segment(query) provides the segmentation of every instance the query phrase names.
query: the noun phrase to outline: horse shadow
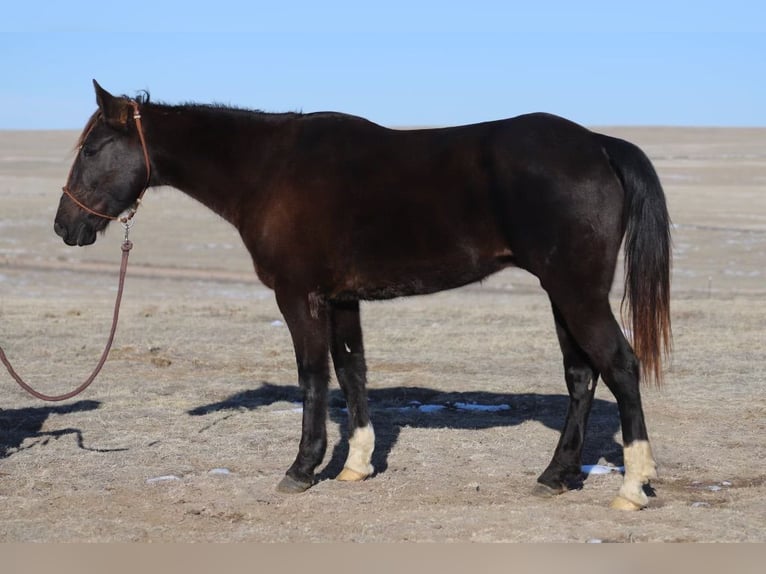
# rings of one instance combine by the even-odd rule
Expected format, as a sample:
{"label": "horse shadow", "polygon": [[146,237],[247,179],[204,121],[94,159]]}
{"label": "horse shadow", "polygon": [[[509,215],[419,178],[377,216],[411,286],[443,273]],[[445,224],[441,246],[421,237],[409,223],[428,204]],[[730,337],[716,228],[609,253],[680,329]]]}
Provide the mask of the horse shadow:
{"label": "horse shadow", "polygon": [[[408,386],[368,390],[369,402],[376,438],[376,445],[372,462],[377,474],[385,472],[388,466],[388,457],[398,440],[402,427],[479,430],[499,427],[513,427],[528,421],[537,421],[549,428],[560,432],[563,426],[569,401],[568,395],[548,395],[532,393],[448,392],[428,388]],[[622,446],[613,438],[620,428],[618,409],[616,403],[595,398],[589,419],[582,464],[596,464],[601,458],[617,466],[622,465]],[[189,416],[203,416],[217,412],[232,410],[256,410],[278,402],[301,403],[302,397],[299,386],[284,386],[263,382],[259,388],[237,393],[221,401],[200,406],[188,411]],[[316,477],[319,481],[336,476],[342,469],[348,450],[347,412],[343,395],[339,389],[332,389],[329,398],[329,419],[339,425],[342,440],[335,445],[329,461]]]}
{"label": "horse shadow", "polygon": [[[57,439],[63,436],[74,435],[80,449],[102,452],[98,449],[89,448],[84,445],[81,429],[73,428],[67,428],[50,431],[42,431],[43,425],[49,416],[56,414],[62,415],[99,409],[102,402],[90,400],[82,400],[77,402],[65,405],[38,407],[30,407],[15,409],[0,409],[0,459],[7,458],[17,452],[39,446],[44,446],[52,439]],[[31,438],[39,438],[40,440],[26,446],[22,446],[25,441]]]}

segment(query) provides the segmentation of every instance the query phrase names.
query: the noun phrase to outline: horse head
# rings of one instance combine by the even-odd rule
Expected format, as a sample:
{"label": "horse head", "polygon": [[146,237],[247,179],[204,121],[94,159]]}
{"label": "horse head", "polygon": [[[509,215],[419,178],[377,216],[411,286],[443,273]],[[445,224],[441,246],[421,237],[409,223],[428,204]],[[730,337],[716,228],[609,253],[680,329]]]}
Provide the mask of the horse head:
{"label": "horse head", "polygon": [[59,204],[54,224],[54,231],[69,245],[88,245],[94,243],[99,231],[104,231],[110,222],[135,205],[149,184],[150,174],[150,163],[140,122],[139,102],[125,97],[115,97],[105,90],[94,80],[98,109],[90,118],[78,140],[76,157],[72,165]]}

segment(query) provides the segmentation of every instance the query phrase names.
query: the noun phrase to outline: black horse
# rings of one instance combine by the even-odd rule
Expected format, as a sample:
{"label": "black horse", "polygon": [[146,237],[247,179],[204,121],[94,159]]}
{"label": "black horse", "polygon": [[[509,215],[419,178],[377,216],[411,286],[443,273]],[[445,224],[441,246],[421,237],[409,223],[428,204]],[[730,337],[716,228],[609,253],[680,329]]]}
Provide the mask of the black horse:
{"label": "black horse", "polygon": [[[648,504],[643,485],[656,475],[640,400],[639,377],[662,382],[661,360],[671,341],[669,308],[670,228],[664,193],[647,155],[629,142],[595,133],[554,115],[532,114],[504,120],[443,129],[391,130],[358,117],[338,113],[274,114],[210,105],[168,105],[111,95],[94,82],[98,107],[80,136],[79,149],[55,218],[55,230],[69,246],[92,244],[111,219],[134,205],[146,186],[168,185],[181,190],[221,215],[238,229],[261,281],[273,290],[292,337],[304,403],[302,435],[297,457],[277,488],[285,492],[302,492],[313,484],[315,470],[325,456],[329,355],[349,408],[349,453],[340,480],[361,480],[371,475],[374,434],[369,415],[359,302],[428,293],[459,287],[512,265],[534,273],[550,299],[563,358],[570,403],[563,432],[550,464],[538,479],[543,491],[562,492],[573,475],[579,475],[584,433],[599,375],[618,402],[624,447],[625,478],[614,506],[633,510]],[[625,241],[625,290],[633,345],[626,339],[611,310],[608,298],[623,237]]]}

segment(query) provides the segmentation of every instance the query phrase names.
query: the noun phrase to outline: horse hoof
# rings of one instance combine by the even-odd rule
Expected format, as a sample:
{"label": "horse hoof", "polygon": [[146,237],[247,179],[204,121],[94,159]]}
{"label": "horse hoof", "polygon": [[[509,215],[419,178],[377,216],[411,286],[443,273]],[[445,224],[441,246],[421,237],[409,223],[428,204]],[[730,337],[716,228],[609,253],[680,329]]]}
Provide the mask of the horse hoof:
{"label": "horse hoof", "polygon": [[628,511],[635,511],[640,510],[646,506],[640,505],[621,496],[616,496],[613,500],[609,506],[613,509]]}
{"label": "horse hoof", "polygon": [[336,480],[343,481],[348,481],[352,482],[361,481],[367,478],[368,475],[360,473],[347,467],[344,467],[340,474],[336,478]]}
{"label": "horse hoof", "polygon": [[302,482],[295,479],[288,475],[285,475],[279,483],[276,488],[278,492],[286,494],[298,494],[304,492],[312,486],[312,482]]}
{"label": "horse hoof", "polygon": [[541,483],[537,483],[533,489],[532,492],[533,495],[541,498],[552,498],[561,494],[567,490],[563,485],[556,488]]}

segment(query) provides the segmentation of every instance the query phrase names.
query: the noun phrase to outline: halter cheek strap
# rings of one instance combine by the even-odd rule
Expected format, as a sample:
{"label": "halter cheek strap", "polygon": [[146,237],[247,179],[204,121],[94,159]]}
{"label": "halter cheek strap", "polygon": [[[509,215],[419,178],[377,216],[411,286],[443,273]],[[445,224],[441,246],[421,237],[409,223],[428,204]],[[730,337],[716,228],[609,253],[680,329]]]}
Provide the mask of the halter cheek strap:
{"label": "halter cheek strap", "polygon": [[81,209],[93,215],[112,221],[120,220],[125,224],[131,220],[134,216],[150,183],[151,175],[151,165],[141,120],[141,116],[138,103],[135,101],[130,101],[134,111],[133,117],[135,121],[144,158],[146,170],[146,178],[145,183],[138,197],[126,216],[112,216],[95,210],[87,206],[77,199],[66,185],[62,188],[63,193]]}

